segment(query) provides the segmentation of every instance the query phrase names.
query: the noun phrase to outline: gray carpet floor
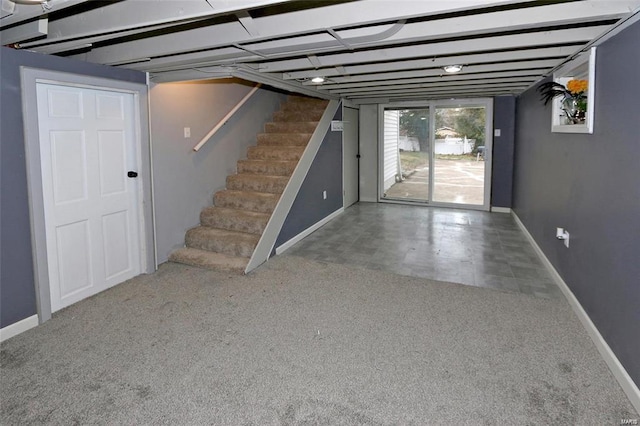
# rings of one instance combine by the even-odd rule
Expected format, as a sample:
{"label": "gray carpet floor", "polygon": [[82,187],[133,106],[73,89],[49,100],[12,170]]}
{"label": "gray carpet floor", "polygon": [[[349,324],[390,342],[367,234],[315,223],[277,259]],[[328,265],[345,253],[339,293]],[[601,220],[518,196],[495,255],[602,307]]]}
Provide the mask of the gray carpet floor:
{"label": "gray carpet floor", "polygon": [[441,282],[283,255],[273,259],[248,276],[235,276],[174,264],[164,264],[156,274],[141,276],[59,312],[47,323],[1,344],[1,425],[60,424],[380,425],[482,424],[489,425],[617,425],[623,419],[638,417],[565,300],[542,299],[531,296]]}

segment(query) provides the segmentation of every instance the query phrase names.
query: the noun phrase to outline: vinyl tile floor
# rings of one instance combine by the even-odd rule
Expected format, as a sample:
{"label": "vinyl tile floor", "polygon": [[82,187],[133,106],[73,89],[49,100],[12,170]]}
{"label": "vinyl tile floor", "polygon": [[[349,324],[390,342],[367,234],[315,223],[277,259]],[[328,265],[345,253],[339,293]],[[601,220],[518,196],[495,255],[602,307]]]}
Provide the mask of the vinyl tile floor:
{"label": "vinyl tile floor", "polygon": [[287,250],[286,254],[331,263],[347,264],[365,268],[383,270],[399,274],[526,294],[542,298],[559,298],[563,295],[510,214],[441,208],[379,203],[358,203],[348,208],[342,214]]}

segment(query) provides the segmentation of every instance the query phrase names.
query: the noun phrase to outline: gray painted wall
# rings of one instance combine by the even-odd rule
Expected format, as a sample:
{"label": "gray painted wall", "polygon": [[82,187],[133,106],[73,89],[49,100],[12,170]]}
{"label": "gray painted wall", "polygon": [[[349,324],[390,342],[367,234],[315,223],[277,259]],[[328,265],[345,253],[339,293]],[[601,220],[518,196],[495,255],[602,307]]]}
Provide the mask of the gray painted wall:
{"label": "gray painted wall", "polygon": [[494,136],[493,140],[492,177],[491,205],[495,207],[501,207],[510,208],[512,204],[513,157],[514,155],[516,98],[513,96],[499,96],[494,98],[494,129],[500,129],[500,136]]}
{"label": "gray painted wall", "polygon": [[[551,133],[551,106],[544,106],[533,88],[518,98],[513,209],[572,291],[636,384],[640,384],[640,168],[640,123],[638,111],[640,87],[634,80],[640,73],[640,23],[636,23],[598,47],[596,57],[596,80],[594,133],[590,135]],[[570,249],[555,238],[555,227],[565,227],[570,234]]]}
{"label": "gray painted wall", "polygon": [[[274,246],[276,248],[333,213],[343,206],[342,143],[342,132],[329,130],[326,134],[306,177],[289,212]],[[339,107],[332,120],[342,120],[342,108]],[[323,199],[323,191],[327,191],[327,200]]]}
{"label": "gray painted wall", "polygon": [[[282,93],[263,86],[232,117],[197,153],[192,148],[252,89],[253,84],[237,79],[224,79],[207,81],[179,83],[165,83],[156,85],[150,90],[151,132],[153,152],[156,218],[156,243],[158,251],[158,263],[165,262],[172,251],[184,245],[185,231],[199,224],[199,215],[202,208],[212,205],[214,192],[225,188],[227,175],[235,174],[237,159],[246,158],[246,147],[255,145],[257,134],[264,131],[264,123],[271,121],[273,112],[277,110],[286,96]],[[190,127],[192,137],[184,138],[184,127]]]}
{"label": "gray painted wall", "polygon": [[20,76],[20,67],[23,66],[146,84],[146,74],[140,72],[115,68],[62,58],[1,47],[0,52],[0,149],[0,265],[0,329],[37,313],[32,258],[25,154]]}

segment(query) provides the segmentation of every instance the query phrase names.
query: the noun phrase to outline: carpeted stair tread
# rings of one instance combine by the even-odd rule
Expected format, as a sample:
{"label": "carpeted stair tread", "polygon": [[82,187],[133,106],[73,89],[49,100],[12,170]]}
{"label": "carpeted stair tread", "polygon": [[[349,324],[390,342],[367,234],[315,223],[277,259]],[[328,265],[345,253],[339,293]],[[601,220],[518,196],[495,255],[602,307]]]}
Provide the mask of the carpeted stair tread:
{"label": "carpeted stair tread", "polygon": [[240,160],[237,164],[238,173],[258,174],[262,175],[281,176],[290,176],[297,165],[297,161],[255,160]]}
{"label": "carpeted stair tread", "polygon": [[172,252],[169,258],[170,261],[213,270],[232,272],[242,274],[251,258],[245,257],[229,256],[229,255],[193,248],[182,248]]}
{"label": "carpeted stair tread", "polygon": [[313,133],[318,123],[317,121],[295,122],[281,121],[283,122],[271,122],[265,124],[265,133],[293,133],[297,132],[304,133]]}
{"label": "carpeted stair tread", "polygon": [[257,146],[306,146],[311,138],[312,133],[302,133],[298,132],[296,133],[261,133],[257,135]]}
{"label": "carpeted stair tread", "polygon": [[249,147],[247,155],[248,159],[263,160],[268,160],[297,161],[300,159],[306,147],[283,147],[275,146],[271,147],[259,146]]}
{"label": "carpeted stair tread", "polygon": [[243,174],[229,175],[226,180],[227,189],[231,190],[248,191],[263,192],[281,194],[284,190],[289,180],[289,176],[274,176],[255,174]]}
{"label": "carpeted stair tread", "polygon": [[280,111],[288,113],[292,112],[303,111],[301,112],[308,111],[320,111],[324,112],[327,106],[319,103],[305,103],[291,102],[287,102],[281,107]]}
{"label": "carpeted stair tread", "polygon": [[283,111],[278,111],[274,113],[273,118],[273,122],[290,122],[313,121],[319,121],[324,113],[325,108],[323,107],[321,108],[317,108],[305,110]]}
{"label": "carpeted stair tread", "polygon": [[214,205],[221,208],[240,209],[261,213],[266,213],[270,214],[274,209],[280,197],[280,194],[266,193],[246,191],[223,190],[217,192],[214,196]]}
{"label": "carpeted stair tread", "polygon": [[250,257],[260,238],[258,235],[209,227],[204,226],[200,226],[187,231],[185,239],[185,244],[187,247],[210,251],[240,257]]}
{"label": "carpeted stair tread", "polygon": [[257,212],[226,208],[215,206],[210,206],[205,208],[201,211],[200,218],[201,225],[215,228],[261,235],[265,228],[270,218],[270,213],[261,213]]}

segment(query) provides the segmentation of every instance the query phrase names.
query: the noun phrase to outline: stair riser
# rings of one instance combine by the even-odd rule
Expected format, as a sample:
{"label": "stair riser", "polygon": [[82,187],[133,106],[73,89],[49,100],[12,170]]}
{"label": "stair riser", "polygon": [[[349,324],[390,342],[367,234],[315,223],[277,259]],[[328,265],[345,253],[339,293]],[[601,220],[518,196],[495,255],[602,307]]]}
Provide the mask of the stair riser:
{"label": "stair riser", "polygon": [[204,238],[194,233],[190,233],[188,232],[185,239],[185,245],[188,247],[220,253],[226,254],[231,256],[250,257],[255,249],[255,244],[243,241],[231,241],[229,239]]}
{"label": "stair riser", "polygon": [[281,149],[266,147],[249,147],[247,158],[255,160],[269,160],[292,161],[298,161],[301,157],[304,150],[299,148]]}
{"label": "stair riser", "polygon": [[323,114],[326,108],[326,105],[317,104],[297,103],[286,103],[281,107],[280,112],[306,112],[313,111],[314,114],[321,111]]}
{"label": "stair riser", "polygon": [[287,178],[262,177],[250,178],[240,175],[227,176],[227,189],[231,190],[263,192],[279,194],[283,192],[289,179]]}
{"label": "stair riser", "polygon": [[293,172],[297,164],[298,163],[294,162],[259,161],[242,160],[238,162],[238,173],[257,174],[261,174],[273,176],[290,176]]}
{"label": "stair riser", "polygon": [[186,252],[190,249],[180,249],[175,251],[169,256],[169,260],[173,262],[185,264],[197,267],[219,271],[231,272],[239,274],[243,273],[249,259],[234,259],[233,264],[221,263],[219,262],[213,263],[203,255],[193,255]]}
{"label": "stair riser", "polygon": [[306,146],[311,138],[311,133],[295,133],[291,134],[283,133],[262,133],[257,135],[257,146]]}
{"label": "stair riser", "polygon": [[232,194],[234,195],[228,195],[220,193],[216,193],[214,196],[214,205],[218,207],[228,208],[263,213],[272,213],[278,201],[279,197],[275,196],[271,198],[261,197],[262,198]]}
{"label": "stair riser", "polygon": [[250,233],[251,234],[261,235],[265,228],[269,218],[250,218],[239,216],[229,216],[217,214],[208,215],[203,212],[200,219],[202,225],[206,226],[234,231]]}
{"label": "stair riser", "polygon": [[324,109],[319,109],[317,110],[304,110],[282,111],[275,112],[273,116],[273,122],[297,122],[320,121],[324,111]]}
{"label": "stair riser", "polygon": [[265,133],[313,133],[318,123],[316,122],[273,122],[265,124]]}

